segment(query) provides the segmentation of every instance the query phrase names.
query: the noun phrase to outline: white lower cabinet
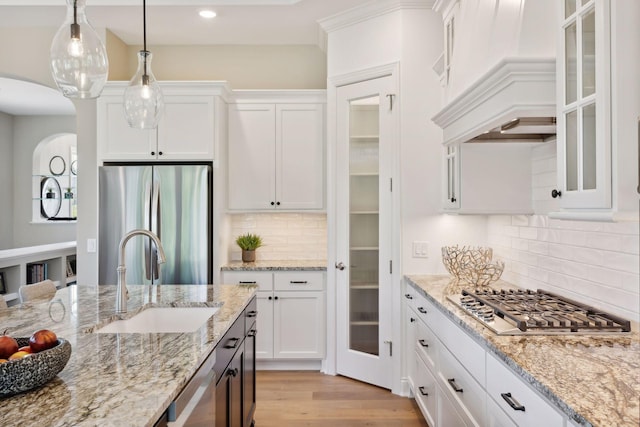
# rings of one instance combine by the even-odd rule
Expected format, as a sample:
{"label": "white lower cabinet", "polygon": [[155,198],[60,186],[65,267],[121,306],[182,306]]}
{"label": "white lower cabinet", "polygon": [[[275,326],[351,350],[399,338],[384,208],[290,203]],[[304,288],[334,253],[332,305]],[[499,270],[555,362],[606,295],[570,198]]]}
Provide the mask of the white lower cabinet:
{"label": "white lower cabinet", "polygon": [[427,367],[421,357],[419,351],[414,352],[415,359],[414,361],[415,383],[415,400],[424,415],[427,422],[430,426],[436,425],[437,395],[436,391],[437,389],[436,380],[432,372]]}
{"label": "white lower cabinet", "polygon": [[256,358],[261,360],[278,359],[324,359],[326,342],[325,320],[324,272],[279,271],[275,272],[223,271],[223,284],[256,284],[259,288],[257,295],[257,325]]}
{"label": "white lower cabinet", "polygon": [[[474,426],[481,427],[485,425],[486,395],[484,390],[473,377],[444,346],[440,346],[438,358],[439,366],[438,380],[443,392],[448,398],[466,426]],[[479,358],[484,359],[484,352],[480,354],[475,354]]]}
{"label": "white lower cabinet", "polygon": [[518,378],[514,373],[495,357],[487,355],[487,393],[497,404],[517,425],[522,427],[537,426],[564,426],[563,416],[553,408],[531,388]]}
{"label": "white lower cabinet", "polygon": [[568,419],[564,416],[513,371],[491,354],[483,346],[447,317],[430,301],[407,284],[405,302],[407,331],[405,337],[413,342],[404,347],[409,352],[408,369],[408,382],[417,403],[430,427],[485,427],[527,427],[531,426],[562,427],[571,425]]}

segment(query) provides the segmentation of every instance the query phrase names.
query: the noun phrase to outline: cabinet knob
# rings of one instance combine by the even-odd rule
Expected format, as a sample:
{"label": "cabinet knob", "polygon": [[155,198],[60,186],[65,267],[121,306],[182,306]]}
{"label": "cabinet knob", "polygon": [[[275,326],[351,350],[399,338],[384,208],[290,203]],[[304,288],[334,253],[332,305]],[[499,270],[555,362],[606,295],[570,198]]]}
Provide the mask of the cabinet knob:
{"label": "cabinet knob", "polygon": [[454,203],[458,200],[454,197],[453,197],[449,200],[453,203]]}
{"label": "cabinet knob", "polygon": [[416,319],[414,318],[410,318],[410,322],[412,323],[416,321]]}
{"label": "cabinet knob", "polygon": [[156,152],[155,154],[155,151],[152,151],[150,154],[153,156],[155,156]]}
{"label": "cabinet knob", "polygon": [[269,295],[268,300],[272,300],[273,299],[271,295],[270,297]]}
{"label": "cabinet knob", "polygon": [[562,196],[562,192],[556,189],[553,189],[551,193],[552,198],[556,199],[554,198],[560,197]]}
{"label": "cabinet knob", "polygon": [[281,204],[278,200],[278,202],[276,202],[276,205],[279,206]]}
{"label": "cabinet knob", "polygon": [[158,155],[162,156],[164,154],[162,153],[164,152],[160,151],[159,150]]}
{"label": "cabinet knob", "polygon": [[274,204],[276,203],[272,201],[270,204],[272,206],[276,205]]}
{"label": "cabinet knob", "polygon": [[280,298],[278,296],[274,296],[274,300],[278,300]]}

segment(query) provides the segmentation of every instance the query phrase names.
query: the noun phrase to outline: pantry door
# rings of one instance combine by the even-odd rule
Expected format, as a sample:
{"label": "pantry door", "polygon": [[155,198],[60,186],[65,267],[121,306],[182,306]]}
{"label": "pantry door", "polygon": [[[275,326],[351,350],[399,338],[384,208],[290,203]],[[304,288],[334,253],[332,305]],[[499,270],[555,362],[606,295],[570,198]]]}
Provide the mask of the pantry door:
{"label": "pantry door", "polygon": [[393,130],[395,112],[392,77],[388,76],[343,86],[337,88],[336,128],[337,132],[336,161],[337,181],[336,200],[336,219],[337,245],[336,249],[337,343],[336,369],[338,374],[386,388],[391,388],[392,378],[391,282],[392,276],[392,210]]}

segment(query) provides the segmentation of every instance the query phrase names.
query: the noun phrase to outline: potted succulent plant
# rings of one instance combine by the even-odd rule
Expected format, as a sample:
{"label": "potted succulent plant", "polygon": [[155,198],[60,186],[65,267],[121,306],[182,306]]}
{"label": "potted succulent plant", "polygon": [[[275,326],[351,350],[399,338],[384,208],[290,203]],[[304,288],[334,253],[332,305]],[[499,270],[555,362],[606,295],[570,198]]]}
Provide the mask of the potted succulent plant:
{"label": "potted succulent plant", "polygon": [[262,241],[261,237],[255,234],[247,233],[236,238],[236,243],[242,250],[242,262],[255,262],[255,250],[262,246]]}

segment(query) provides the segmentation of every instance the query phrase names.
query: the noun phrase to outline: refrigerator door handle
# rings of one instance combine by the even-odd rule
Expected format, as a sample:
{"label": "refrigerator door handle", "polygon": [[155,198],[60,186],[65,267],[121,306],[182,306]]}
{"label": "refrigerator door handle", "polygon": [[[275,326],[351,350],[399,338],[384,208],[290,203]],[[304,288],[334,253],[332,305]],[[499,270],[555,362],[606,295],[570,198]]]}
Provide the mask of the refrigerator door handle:
{"label": "refrigerator door handle", "polygon": [[[161,228],[161,222],[159,206],[160,206],[160,199],[159,182],[155,181],[153,184],[153,193],[151,203],[151,226],[150,231],[157,235],[160,240],[161,238],[160,232]],[[157,248],[152,247],[152,243],[151,239],[148,239],[149,250],[151,262],[151,271],[153,271],[153,276],[154,284],[159,278],[159,265],[157,261]]]}
{"label": "refrigerator door handle", "polygon": [[[151,230],[151,225],[149,214],[151,212],[152,194],[152,187],[154,184],[153,182],[149,182],[145,189],[144,204],[144,229]],[[144,237],[144,253],[145,273],[145,277],[147,280],[151,280],[151,270],[152,266],[151,259],[151,239]]]}

